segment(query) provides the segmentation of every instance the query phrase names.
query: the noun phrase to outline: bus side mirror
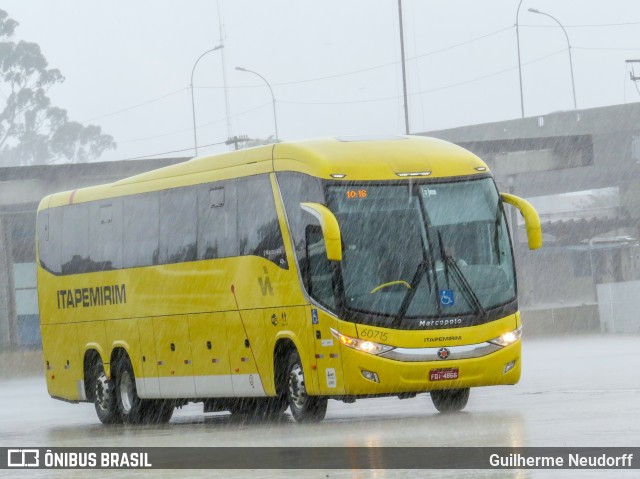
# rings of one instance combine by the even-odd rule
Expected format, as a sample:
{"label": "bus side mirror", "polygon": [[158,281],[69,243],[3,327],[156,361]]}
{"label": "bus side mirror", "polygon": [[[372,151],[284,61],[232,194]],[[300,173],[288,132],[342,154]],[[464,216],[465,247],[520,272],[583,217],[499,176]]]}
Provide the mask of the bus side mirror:
{"label": "bus side mirror", "polygon": [[505,193],[501,193],[500,195],[503,202],[507,203],[517,208],[524,218],[526,227],[529,249],[534,250],[540,248],[542,245],[542,231],[539,216],[534,207],[527,201],[517,196]]}
{"label": "bus side mirror", "polygon": [[342,249],[340,228],[336,218],[330,210],[323,205],[317,203],[305,202],[300,204],[301,208],[305,211],[313,215],[320,223],[326,247],[327,259],[334,261],[342,261]]}

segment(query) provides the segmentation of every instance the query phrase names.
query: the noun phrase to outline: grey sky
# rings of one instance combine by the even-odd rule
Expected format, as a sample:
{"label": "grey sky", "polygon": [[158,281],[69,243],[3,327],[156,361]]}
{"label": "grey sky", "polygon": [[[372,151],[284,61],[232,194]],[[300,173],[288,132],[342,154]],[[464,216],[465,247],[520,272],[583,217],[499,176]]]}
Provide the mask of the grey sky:
{"label": "grey sky", "polygon": [[[397,0],[268,0],[219,0],[226,32],[225,53],[233,133],[264,138],[274,133],[270,93],[257,76],[234,70],[237,65],[260,72],[271,83],[276,97],[280,138],[287,140],[332,135],[404,133],[397,7]],[[118,149],[104,154],[105,161],[192,148],[193,139],[189,83],[192,66],[200,54],[219,43],[217,1],[119,0],[100,2],[81,0],[5,0],[3,7],[20,24],[15,38],[39,43],[51,66],[61,69],[67,80],[49,92],[55,104],[69,110],[70,119],[98,124],[118,142]],[[520,117],[515,27],[516,0],[403,0],[412,133]],[[520,15],[525,109],[528,116],[573,108],[566,39],[550,18],[528,12],[533,7],[551,14],[566,26],[572,45],[578,108],[586,108],[640,100],[640,96],[628,76],[625,59],[640,58],[640,2],[629,0],[598,1],[594,0],[524,0]],[[227,136],[220,52],[212,52],[199,63],[194,76],[199,146],[224,141]],[[202,148],[200,153],[224,151],[226,147]],[[583,27],[577,25],[620,24],[612,26]],[[191,149],[172,156],[192,155]]]}

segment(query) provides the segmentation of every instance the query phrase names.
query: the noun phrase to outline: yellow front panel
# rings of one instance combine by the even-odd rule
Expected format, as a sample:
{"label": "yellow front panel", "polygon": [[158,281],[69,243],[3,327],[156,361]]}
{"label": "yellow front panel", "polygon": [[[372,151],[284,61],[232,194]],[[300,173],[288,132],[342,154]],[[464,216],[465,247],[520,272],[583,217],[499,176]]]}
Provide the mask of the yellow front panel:
{"label": "yellow front panel", "polygon": [[[355,325],[356,337],[391,346],[407,348],[418,348],[475,344],[493,339],[518,327],[518,315],[511,315],[488,323],[472,327],[428,330],[399,330],[361,325]],[[340,329],[345,335],[349,333]]]}
{"label": "yellow front panel", "polygon": [[[454,360],[418,361],[412,362],[391,359],[358,351],[341,344],[340,351],[345,379],[346,394],[356,395],[421,392],[436,389],[459,388],[518,383],[520,375],[520,352],[521,344],[519,339],[516,343],[480,357]],[[454,348],[460,346],[483,344],[520,326],[519,313],[501,319],[473,327],[435,330],[394,330],[340,322],[337,329],[344,334],[399,348],[420,350],[426,348],[436,349],[442,347]],[[444,380],[430,381],[430,370],[458,368],[459,378],[451,381]],[[367,379],[363,376],[362,371],[375,372],[379,378],[379,383]],[[514,368],[503,375],[505,364],[515,360]]]}
{"label": "yellow front panel", "polygon": [[[459,360],[422,362],[401,362],[374,356],[345,347],[341,347],[348,395],[422,392],[431,390],[512,384],[516,384],[520,377],[520,359],[521,345],[520,341],[492,354],[479,358]],[[459,378],[455,380],[429,381],[429,374],[432,369],[459,368]],[[375,372],[380,379],[379,383],[367,380],[362,374],[363,370]],[[511,361],[516,361],[515,367],[503,375],[504,366]]]}

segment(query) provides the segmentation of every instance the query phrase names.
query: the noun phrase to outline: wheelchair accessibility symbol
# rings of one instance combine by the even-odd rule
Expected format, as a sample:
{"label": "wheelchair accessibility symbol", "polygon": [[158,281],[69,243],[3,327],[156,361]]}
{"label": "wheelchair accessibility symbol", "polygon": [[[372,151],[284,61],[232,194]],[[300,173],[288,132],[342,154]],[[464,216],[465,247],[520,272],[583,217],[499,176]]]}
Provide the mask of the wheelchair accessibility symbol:
{"label": "wheelchair accessibility symbol", "polygon": [[454,298],[454,294],[453,290],[440,290],[440,301],[441,305],[446,306],[453,306],[455,303]]}

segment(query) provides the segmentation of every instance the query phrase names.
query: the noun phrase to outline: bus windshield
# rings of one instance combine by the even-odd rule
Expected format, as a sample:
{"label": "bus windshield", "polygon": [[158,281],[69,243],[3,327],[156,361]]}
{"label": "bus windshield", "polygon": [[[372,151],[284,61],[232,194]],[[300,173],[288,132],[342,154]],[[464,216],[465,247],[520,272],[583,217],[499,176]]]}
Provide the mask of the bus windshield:
{"label": "bus windshield", "polygon": [[[377,323],[392,327],[408,321],[429,318],[436,324],[435,318],[469,316],[480,318],[493,308],[514,301],[516,296],[513,257],[504,215],[493,180],[486,177],[466,181],[393,184],[365,184],[329,185],[326,190],[327,205],[337,217],[341,229],[343,245],[343,261],[339,264],[342,287],[340,302],[348,319],[370,321],[367,316],[375,315]],[[421,321],[421,326],[429,326],[430,321]]]}

